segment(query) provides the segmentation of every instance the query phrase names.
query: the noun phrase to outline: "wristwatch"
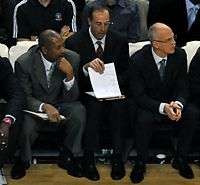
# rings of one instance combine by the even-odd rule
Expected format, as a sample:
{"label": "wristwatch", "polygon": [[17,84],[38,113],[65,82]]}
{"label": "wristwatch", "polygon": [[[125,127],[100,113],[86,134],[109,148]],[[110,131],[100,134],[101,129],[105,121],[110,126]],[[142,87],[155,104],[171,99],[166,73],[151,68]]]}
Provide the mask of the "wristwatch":
{"label": "wristwatch", "polygon": [[1,121],[4,123],[8,125],[11,125],[13,121],[12,118],[6,117]]}

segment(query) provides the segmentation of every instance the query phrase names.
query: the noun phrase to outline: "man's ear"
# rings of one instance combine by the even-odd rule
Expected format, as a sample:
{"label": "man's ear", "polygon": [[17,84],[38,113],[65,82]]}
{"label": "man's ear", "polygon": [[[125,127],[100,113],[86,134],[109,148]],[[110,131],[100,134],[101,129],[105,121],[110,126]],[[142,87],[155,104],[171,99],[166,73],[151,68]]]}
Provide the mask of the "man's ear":
{"label": "man's ear", "polygon": [[89,26],[91,26],[91,22],[90,18],[88,18],[88,22]]}
{"label": "man's ear", "polygon": [[47,48],[43,46],[41,48],[42,53],[46,55],[47,53]]}

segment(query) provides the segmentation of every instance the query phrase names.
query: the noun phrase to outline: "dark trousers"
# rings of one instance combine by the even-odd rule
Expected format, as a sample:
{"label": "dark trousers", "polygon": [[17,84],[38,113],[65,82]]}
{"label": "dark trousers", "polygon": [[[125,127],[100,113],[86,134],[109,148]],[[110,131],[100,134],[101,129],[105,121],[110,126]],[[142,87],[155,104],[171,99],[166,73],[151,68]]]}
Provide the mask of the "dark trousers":
{"label": "dark trousers", "polygon": [[84,149],[88,151],[92,151],[93,152],[99,149],[99,139],[100,135],[99,135],[101,127],[102,127],[105,120],[107,125],[108,123],[108,127],[110,131],[112,148],[116,151],[121,152],[122,136],[122,125],[127,123],[124,122],[124,118],[128,116],[127,113],[126,108],[127,110],[127,105],[126,100],[101,101],[99,101],[95,98],[87,96],[86,96],[84,100],[86,108],[87,114],[87,118],[84,136]]}
{"label": "dark trousers", "polygon": [[176,155],[180,156],[181,157],[186,157],[195,131],[196,125],[198,124],[199,114],[198,110],[193,106],[192,105],[187,105],[182,113],[182,117],[178,122],[172,121],[170,121],[168,117],[160,114],[158,113],[153,114],[153,113],[147,110],[142,109],[138,109],[137,120],[135,126],[135,135],[137,154],[139,159],[145,162],[147,162],[146,161],[148,157],[148,151],[149,143],[154,132],[157,128],[158,130],[161,125],[164,126],[169,127],[173,130],[176,129],[178,136],[177,148]]}
{"label": "dark trousers", "polygon": [[[68,103],[60,104],[59,107],[59,112],[66,117],[70,118],[64,123],[63,127],[61,127],[64,134],[64,139],[63,143],[64,147],[68,148],[75,156],[81,155],[82,151],[82,137],[85,125],[85,120],[86,120],[85,116],[86,114],[84,106],[79,102],[71,102],[73,103]],[[45,127],[45,124],[48,124],[47,122],[40,119],[39,120],[32,116],[28,114],[24,114],[24,121],[22,126],[22,130],[20,140],[20,148],[21,146],[20,156],[23,161],[27,161],[31,160],[32,156],[31,146],[34,142],[38,136],[38,132],[44,127]],[[57,124],[55,123],[49,123],[50,124]],[[58,126],[59,128],[59,123]]]}

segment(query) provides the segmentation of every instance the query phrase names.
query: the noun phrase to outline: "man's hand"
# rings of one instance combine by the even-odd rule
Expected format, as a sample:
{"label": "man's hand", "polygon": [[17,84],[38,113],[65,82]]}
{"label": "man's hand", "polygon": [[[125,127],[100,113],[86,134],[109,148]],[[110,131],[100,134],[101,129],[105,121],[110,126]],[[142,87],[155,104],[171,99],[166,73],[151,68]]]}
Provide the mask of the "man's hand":
{"label": "man's hand", "polygon": [[179,106],[181,105],[179,105],[173,101],[171,102],[170,103],[171,108],[172,107],[174,112],[176,115],[176,121],[179,121],[182,115],[182,108]]}
{"label": "man's hand", "polygon": [[60,34],[62,38],[64,41],[69,37],[74,34],[74,32],[70,32],[70,27],[65,25],[61,28]]}
{"label": "man's hand", "polygon": [[47,113],[47,115],[49,119],[50,122],[58,122],[58,124],[61,120],[59,112],[55,107],[49,104],[47,104],[45,103],[42,108],[45,113]]}
{"label": "man's hand", "polygon": [[101,74],[103,73],[105,69],[104,62],[98,58],[95,59],[88,63],[84,65],[84,67],[87,71],[88,69],[88,67],[90,67],[96,71],[97,72]]}
{"label": "man's hand", "polygon": [[174,102],[169,103],[171,104],[166,103],[164,108],[164,112],[166,113],[169,118],[170,119],[177,122],[178,121],[180,120],[182,114],[181,113],[181,108]]}
{"label": "man's hand", "polygon": [[67,78],[68,81],[72,80],[74,75],[73,73],[73,69],[71,65],[68,60],[66,60],[63,56],[61,59],[60,57],[57,61],[58,65],[58,67],[62,72],[66,74]]}

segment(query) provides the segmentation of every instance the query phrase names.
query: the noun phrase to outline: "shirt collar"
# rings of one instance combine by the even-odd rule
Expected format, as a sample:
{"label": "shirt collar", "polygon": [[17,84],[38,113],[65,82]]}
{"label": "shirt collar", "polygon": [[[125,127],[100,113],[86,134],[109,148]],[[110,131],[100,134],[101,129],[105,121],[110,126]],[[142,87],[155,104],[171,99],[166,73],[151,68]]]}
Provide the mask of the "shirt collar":
{"label": "shirt collar", "polygon": [[94,36],[91,31],[91,27],[89,27],[89,33],[91,40],[92,38],[93,45],[95,45],[97,41],[101,41],[104,47],[105,43],[106,35],[100,40],[96,39]]}
{"label": "shirt collar", "polygon": [[53,62],[51,62],[46,59],[42,53],[43,52],[40,52],[42,61],[43,61],[45,68],[46,71],[49,71],[51,67],[52,63]]}
{"label": "shirt collar", "polygon": [[163,58],[159,56],[154,52],[153,47],[152,50],[152,54],[155,61],[157,65],[158,65],[161,60],[165,59],[167,62],[167,56]]}

